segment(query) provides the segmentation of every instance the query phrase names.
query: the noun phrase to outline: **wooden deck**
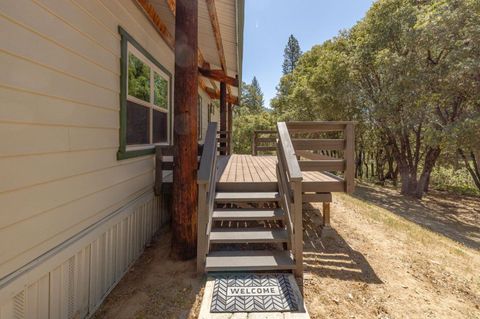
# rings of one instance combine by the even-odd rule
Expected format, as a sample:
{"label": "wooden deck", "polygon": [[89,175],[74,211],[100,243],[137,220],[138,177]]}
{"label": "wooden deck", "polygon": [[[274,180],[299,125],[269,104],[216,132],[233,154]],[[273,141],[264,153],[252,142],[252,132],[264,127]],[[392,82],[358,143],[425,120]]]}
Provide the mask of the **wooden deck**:
{"label": "wooden deck", "polygon": [[[270,185],[277,184],[276,168],[277,156],[258,156],[234,154],[229,156],[220,156],[218,159],[218,167],[219,171],[217,177],[217,182],[221,185],[229,184],[246,183],[253,184],[252,187],[258,186],[257,183]],[[344,180],[328,173],[313,171],[302,171],[303,179],[303,192],[344,192]]]}

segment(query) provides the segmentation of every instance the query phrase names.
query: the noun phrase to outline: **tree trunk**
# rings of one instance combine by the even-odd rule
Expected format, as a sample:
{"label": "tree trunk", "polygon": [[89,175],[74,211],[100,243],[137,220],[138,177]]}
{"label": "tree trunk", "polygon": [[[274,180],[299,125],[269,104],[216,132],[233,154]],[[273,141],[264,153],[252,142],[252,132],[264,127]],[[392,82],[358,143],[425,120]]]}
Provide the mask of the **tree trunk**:
{"label": "tree trunk", "polygon": [[417,188],[414,195],[421,200],[426,189],[428,190],[428,187],[430,179],[430,175],[433,168],[441,152],[440,147],[436,146],[438,147],[432,148],[429,147],[426,153],[425,158],[424,167],[421,175],[417,185]]}
{"label": "tree trunk", "polygon": [[365,166],[365,176],[367,180],[369,177],[369,166],[367,161],[364,162]]}
{"label": "tree trunk", "polygon": [[197,157],[198,153],[197,140],[197,117],[198,63],[197,55],[198,21],[198,0],[176,0],[175,38],[176,42],[175,51],[174,106],[174,141],[175,145],[174,160],[173,183],[172,226],[172,242],[171,257],[183,260],[194,258],[196,254],[197,228],[197,203],[198,199],[197,178]]}
{"label": "tree trunk", "polygon": [[356,162],[355,161],[356,166],[355,175],[356,178],[362,178],[363,176],[363,169],[362,164],[363,166],[362,150],[360,150],[357,155]]}
{"label": "tree trunk", "polygon": [[397,165],[393,173],[393,176],[392,181],[394,186],[396,187],[398,184],[398,180],[399,170],[398,165]]}
{"label": "tree trunk", "polygon": [[472,150],[470,153],[471,160],[472,162],[472,166],[470,163],[463,150],[458,148],[458,152],[462,158],[464,162],[466,167],[470,174],[477,188],[480,190],[480,172],[478,162],[474,152]]}

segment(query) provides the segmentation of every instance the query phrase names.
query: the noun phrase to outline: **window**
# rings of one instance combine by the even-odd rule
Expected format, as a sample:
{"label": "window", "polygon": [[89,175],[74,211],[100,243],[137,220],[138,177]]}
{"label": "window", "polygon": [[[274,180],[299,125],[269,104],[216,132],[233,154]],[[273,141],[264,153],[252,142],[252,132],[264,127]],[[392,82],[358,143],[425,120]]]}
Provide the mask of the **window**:
{"label": "window", "polygon": [[202,99],[200,95],[198,95],[197,108],[197,126],[198,140],[201,140],[202,138]]}
{"label": "window", "polygon": [[169,144],[171,139],[171,78],[171,74],[131,37],[126,31],[119,27],[119,31],[122,37],[121,50],[121,97],[120,120],[120,146],[117,158],[122,159],[154,153],[155,144]]}

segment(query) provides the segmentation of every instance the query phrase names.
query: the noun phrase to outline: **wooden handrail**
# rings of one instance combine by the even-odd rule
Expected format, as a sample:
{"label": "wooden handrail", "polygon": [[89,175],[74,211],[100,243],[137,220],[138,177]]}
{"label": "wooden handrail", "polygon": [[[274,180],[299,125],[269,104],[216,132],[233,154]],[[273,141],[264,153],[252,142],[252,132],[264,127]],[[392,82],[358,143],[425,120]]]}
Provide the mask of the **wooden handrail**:
{"label": "wooden handrail", "polygon": [[[259,152],[272,151],[276,151],[277,130],[255,130],[254,133],[252,143],[252,154],[253,156],[257,156]],[[260,135],[268,135],[268,137],[260,137]],[[264,143],[269,143],[268,145],[262,144]],[[274,135],[276,136],[271,136]]]}
{"label": "wooden handrail", "polygon": [[216,139],[216,132],[217,122],[211,122],[208,126],[206,134],[205,139],[202,156],[200,162],[199,171],[198,169],[197,178],[198,184],[205,184],[209,182],[210,175],[212,170],[213,162],[217,152],[216,147],[217,140]]}
{"label": "wooden handrail", "polygon": [[278,132],[277,149],[277,177],[279,188],[281,206],[287,214],[287,228],[289,232],[291,240],[291,247],[295,261],[295,274],[298,278],[303,276],[303,232],[302,209],[303,196],[302,191],[302,185],[303,177],[292,143],[288,129],[285,122],[279,122],[277,125]]}
{"label": "wooden handrail", "polygon": [[198,191],[198,219],[197,228],[198,232],[197,253],[197,268],[198,272],[203,273],[205,268],[205,263],[209,245],[209,237],[214,204],[216,185],[217,159],[217,122],[211,122],[208,127],[205,138],[205,142],[199,168],[197,175]]}
{"label": "wooden handrail", "polygon": [[292,143],[296,151],[297,150],[319,150],[317,149],[326,150],[345,150],[345,139],[292,139]]}
{"label": "wooden handrail", "polygon": [[342,131],[346,128],[347,124],[356,124],[356,122],[348,121],[299,121],[301,122],[295,121],[287,122],[287,126],[290,132],[325,132],[338,131]]}
{"label": "wooden handrail", "polygon": [[285,122],[277,122],[277,128],[279,140],[282,150],[282,156],[284,156],[286,166],[290,181],[301,181],[303,178],[302,173],[300,169],[293,145],[290,137],[289,130]]}
{"label": "wooden handrail", "polygon": [[290,122],[286,123],[289,132],[297,134],[302,133],[312,134],[328,132],[338,132],[343,133],[343,138],[293,138],[292,143],[296,155],[310,160],[308,161],[299,161],[299,166],[302,171],[320,171],[323,173],[330,171],[344,172],[344,191],[348,193],[353,192],[354,188],[355,152],[354,154],[355,137],[354,128],[357,122],[349,121],[311,121],[309,122]]}

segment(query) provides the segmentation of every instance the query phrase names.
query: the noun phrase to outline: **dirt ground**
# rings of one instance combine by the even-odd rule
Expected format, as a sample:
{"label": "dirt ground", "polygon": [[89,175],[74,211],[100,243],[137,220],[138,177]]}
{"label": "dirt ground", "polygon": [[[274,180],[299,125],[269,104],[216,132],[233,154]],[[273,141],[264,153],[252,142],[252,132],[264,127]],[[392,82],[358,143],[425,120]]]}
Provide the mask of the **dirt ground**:
{"label": "dirt ground", "polygon": [[[304,205],[304,261],[305,265],[304,294],[311,318],[480,318],[480,285],[479,218],[480,198],[469,198],[434,192],[421,201],[403,198],[391,190],[368,185],[359,186],[354,196],[335,194],[332,206],[332,232],[324,239],[320,233],[319,205]],[[195,275],[195,261],[181,262],[171,261],[168,257],[171,235],[168,231],[162,233],[108,297],[94,318],[197,318],[205,278]]]}

